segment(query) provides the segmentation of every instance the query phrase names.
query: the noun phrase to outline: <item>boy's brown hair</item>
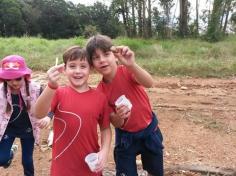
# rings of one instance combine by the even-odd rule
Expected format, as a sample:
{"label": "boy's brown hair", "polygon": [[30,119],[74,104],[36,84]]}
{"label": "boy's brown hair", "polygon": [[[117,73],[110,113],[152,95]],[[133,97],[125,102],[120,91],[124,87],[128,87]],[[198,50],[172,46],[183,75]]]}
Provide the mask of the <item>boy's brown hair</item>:
{"label": "boy's brown hair", "polygon": [[89,38],[87,44],[86,43],[86,48],[88,56],[88,60],[91,66],[92,64],[93,56],[96,51],[96,49],[99,49],[103,51],[104,52],[110,51],[110,49],[113,45],[111,38],[110,38],[107,36],[99,34],[95,35]]}
{"label": "boy's brown hair", "polygon": [[76,60],[78,59],[83,60],[87,60],[88,58],[87,53],[85,49],[79,46],[73,46],[69,48],[63,53],[63,61],[65,65],[66,65],[68,61]]}

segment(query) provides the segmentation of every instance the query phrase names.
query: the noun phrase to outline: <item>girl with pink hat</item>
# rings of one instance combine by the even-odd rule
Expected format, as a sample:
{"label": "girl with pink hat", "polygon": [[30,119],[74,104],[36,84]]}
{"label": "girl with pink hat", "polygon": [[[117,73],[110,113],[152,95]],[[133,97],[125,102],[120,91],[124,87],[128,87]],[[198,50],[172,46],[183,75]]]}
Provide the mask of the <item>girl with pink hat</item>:
{"label": "girl with pink hat", "polygon": [[10,55],[1,60],[0,66],[0,80],[2,81],[0,84],[0,166],[6,168],[10,165],[17,147],[12,147],[14,142],[15,138],[20,138],[21,145],[22,151],[22,163],[24,171],[24,176],[34,176],[33,154],[34,144],[39,144],[39,136],[40,128],[43,128],[49,125],[50,121],[50,117],[46,117],[41,120],[35,119],[32,108],[41,91],[41,86],[29,80],[32,70],[28,68],[25,62],[24,58],[18,55]]}

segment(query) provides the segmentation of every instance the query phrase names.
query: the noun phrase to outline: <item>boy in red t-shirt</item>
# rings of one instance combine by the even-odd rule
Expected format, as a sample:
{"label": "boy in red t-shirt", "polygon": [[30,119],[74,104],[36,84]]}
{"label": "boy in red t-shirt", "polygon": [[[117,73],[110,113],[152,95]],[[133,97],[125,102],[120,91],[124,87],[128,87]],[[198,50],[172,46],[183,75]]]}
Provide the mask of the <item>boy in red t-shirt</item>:
{"label": "boy in red t-shirt", "polygon": [[[86,50],[81,48],[78,46],[74,46],[65,51],[63,58],[64,64],[54,66],[48,70],[48,84],[47,86],[38,99],[35,106],[35,113],[38,118],[41,118],[50,111],[54,112],[54,120],[53,127],[54,137],[52,147],[52,153],[51,176],[100,176],[107,160],[111,139],[111,133],[109,117],[109,108],[106,97],[101,91],[89,87],[88,82],[90,67],[87,58]],[[96,152],[98,155],[98,162],[95,166],[95,170],[92,172],[84,161],[87,154]],[[58,87],[58,81],[63,70],[68,79],[69,85],[62,87]],[[99,125],[101,133],[101,148],[99,147],[98,140],[97,125]]]}
{"label": "boy in red t-shirt", "polygon": [[[158,125],[157,119],[155,115],[152,111],[149,99],[143,87],[150,88],[153,84],[153,79],[149,73],[136,64],[135,59],[134,52],[130,50],[127,46],[113,46],[111,39],[109,37],[102,35],[97,35],[92,37],[88,40],[86,48],[89,56],[90,63],[103,77],[102,81],[98,84],[98,89],[102,91],[107,95],[108,103],[112,107],[114,112],[110,115],[111,122],[116,128],[116,142],[114,152],[114,157],[116,165],[116,175],[118,176],[122,175],[137,176],[136,156],[141,154],[143,169],[147,171],[149,175],[163,176],[163,154],[162,135]],[[117,103],[118,98],[123,95],[130,100],[132,107],[128,104]],[[117,66],[117,59],[122,65]]]}

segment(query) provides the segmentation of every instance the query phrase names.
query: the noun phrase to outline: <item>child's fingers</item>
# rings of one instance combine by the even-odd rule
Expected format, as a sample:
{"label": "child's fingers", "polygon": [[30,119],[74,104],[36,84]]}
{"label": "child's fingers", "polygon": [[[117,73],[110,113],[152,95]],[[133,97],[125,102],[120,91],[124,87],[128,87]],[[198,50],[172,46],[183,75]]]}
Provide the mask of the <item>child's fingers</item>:
{"label": "child's fingers", "polygon": [[129,117],[131,113],[130,108],[129,110],[128,106],[124,105],[121,105],[117,107],[116,110],[117,114],[120,118],[125,119]]}
{"label": "child's fingers", "polygon": [[127,46],[112,46],[110,49],[119,60],[122,56],[125,57],[129,57],[133,55],[134,54],[132,50],[129,50],[131,49]]}
{"label": "child's fingers", "polygon": [[54,66],[50,68],[47,72],[48,74],[59,73],[63,72],[64,68],[64,64],[59,64],[61,65]]}
{"label": "child's fingers", "polygon": [[118,51],[116,46],[112,46],[110,49],[113,53],[117,53]]}
{"label": "child's fingers", "polygon": [[65,64],[63,63],[64,64],[57,65],[56,68],[58,72],[62,73],[64,70],[64,68]]}

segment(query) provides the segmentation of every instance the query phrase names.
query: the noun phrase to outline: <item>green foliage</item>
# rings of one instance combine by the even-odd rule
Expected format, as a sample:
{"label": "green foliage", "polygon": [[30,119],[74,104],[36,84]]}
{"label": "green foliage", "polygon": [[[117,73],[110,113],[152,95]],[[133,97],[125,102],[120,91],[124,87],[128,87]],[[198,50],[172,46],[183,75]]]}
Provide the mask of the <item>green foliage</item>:
{"label": "green foliage", "polygon": [[231,15],[231,19],[230,19],[232,23],[232,26],[235,33],[236,31],[236,12],[235,12]]}
{"label": "green foliage", "polygon": [[18,1],[12,0],[1,0],[0,3],[0,35],[5,36],[9,36],[14,35],[19,36],[23,34],[25,27],[26,24],[22,16],[20,4]]}
{"label": "green foliage", "polygon": [[87,25],[96,26],[96,30],[100,32],[113,38],[117,37],[122,32],[122,28],[119,21],[118,17],[113,15],[111,10],[104,4],[98,2],[91,6],[85,6],[80,4],[76,7],[73,3],[63,0],[0,0],[0,36],[8,37],[13,36],[22,36],[26,35],[33,36],[41,36],[48,39],[69,38],[76,36],[83,36],[85,27],[88,33]]}
{"label": "green foliage", "polygon": [[211,16],[211,17],[210,21],[208,25],[208,30],[206,36],[205,35],[206,40],[210,41],[211,42],[216,42],[222,39],[223,36],[220,30],[220,25],[221,11],[222,11],[221,9],[223,5],[223,1],[221,0],[214,0],[213,9]]}
{"label": "green foliage", "polygon": [[96,26],[91,25],[87,25],[87,27],[86,25],[83,33],[83,36],[86,38],[88,38],[92,36],[97,34],[98,32]]}
{"label": "green foliage", "polygon": [[[221,77],[236,76],[236,36],[233,35],[218,43],[209,43],[205,41],[189,39],[182,40],[178,39],[174,40],[165,40],[161,41],[153,40],[133,39],[125,38],[118,38],[114,40],[114,45],[128,45],[135,53],[137,63],[142,66],[154,75],[171,76],[181,76],[204,77]],[[62,54],[66,48],[75,45],[85,46],[86,39],[79,37],[69,39],[51,40],[29,37],[16,38],[12,37],[13,38],[0,38],[0,58],[10,54],[19,54],[26,58],[28,65],[35,70],[42,70],[46,71],[51,66],[55,64],[55,58],[59,57],[62,63]]]}

